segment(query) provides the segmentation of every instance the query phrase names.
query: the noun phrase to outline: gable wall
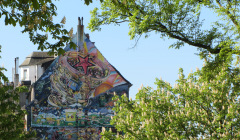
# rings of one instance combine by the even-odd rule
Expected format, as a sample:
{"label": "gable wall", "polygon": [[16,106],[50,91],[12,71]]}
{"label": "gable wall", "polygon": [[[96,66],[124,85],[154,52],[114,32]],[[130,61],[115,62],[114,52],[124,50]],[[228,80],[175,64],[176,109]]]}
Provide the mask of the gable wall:
{"label": "gable wall", "polygon": [[[31,82],[32,83],[33,83],[41,77],[41,76],[44,72],[44,69],[40,66],[42,65],[33,65],[29,66],[24,66],[20,67],[20,81],[24,81],[23,77],[24,79],[24,70],[27,70],[27,78],[25,80],[26,81],[30,80]],[[35,77],[36,75],[36,79]]]}

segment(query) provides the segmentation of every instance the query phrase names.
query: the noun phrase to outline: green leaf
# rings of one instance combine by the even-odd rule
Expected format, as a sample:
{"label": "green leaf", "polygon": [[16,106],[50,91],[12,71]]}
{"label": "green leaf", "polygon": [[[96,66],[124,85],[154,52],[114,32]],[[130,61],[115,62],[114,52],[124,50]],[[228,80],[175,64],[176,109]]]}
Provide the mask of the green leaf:
{"label": "green leaf", "polygon": [[35,9],[39,9],[39,4],[37,0],[32,0],[33,8]]}
{"label": "green leaf", "polygon": [[9,23],[8,15],[6,13],[5,18],[5,25],[8,25]]}
{"label": "green leaf", "polygon": [[74,42],[70,42],[70,44],[69,42],[70,48],[76,49],[77,47],[77,46]]}
{"label": "green leaf", "polygon": [[88,4],[92,3],[92,0],[84,0],[86,5],[90,5]]}
{"label": "green leaf", "polygon": [[58,55],[64,55],[65,51],[61,48],[59,48],[58,51]]}

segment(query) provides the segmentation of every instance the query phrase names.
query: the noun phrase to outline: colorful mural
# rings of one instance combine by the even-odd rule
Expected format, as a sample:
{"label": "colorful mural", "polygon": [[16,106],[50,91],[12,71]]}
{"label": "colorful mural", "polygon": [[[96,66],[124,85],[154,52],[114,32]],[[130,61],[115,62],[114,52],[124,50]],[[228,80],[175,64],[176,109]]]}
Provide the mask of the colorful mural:
{"label": "colorful mural", "polygon": [[112,127],[110,124],[110,120],[114,113],[111,108],[97,108],[93,109],[85,108],[68,108],[48,107],[44,107],[38,108],[32,107],[31,118],[31,126],[34,127],[62,127],[66,126],[71,127]]}
{"label": "colorful mural", "polygon": [[[101,95],[102,102],[104,99],[105,103],[100,104],[96,106],[112,106],[113,104],[110,100],[105,97],[103,93],[105,93],[113,95],[115,91],[110,89],[123,85],[127,86],[121,91],[127,92],[130,84],[117,72],[113,66],[108,63],[108,62],[90,41],[86,40],[83,45],[83,49],[78,51],[74,50],[65,51],[67,52],[63,56],[59,56],[53,63],[50,67],[44,74],[36,83],[35,88],[36,98],[41,101],[38,103],[41,104],[58,107],[77,106],[86,107],[91,106],[92,103],[90,101],[99,95]],[[46,94],[43,95],[44,91]],[[44,95],[44,100],[42,100]]]}
{"label": "colorful mural", "polygon": [[[115,93],[118,95],[127,94],[131,85],[103,56],[90,40],[85,37],[85,40],[79,44],[80,48],[73,49],[68,46],[65,49],[65,54],[57,57],[50,66],[34,85],[35,93],[35,101],[28,107],[30,116],[29,114],[28,126],[37,131],[39,138],[44,139],[100,139],[101,127],[113,127],[110,124],[111,117],[115,113],[111,110],[115,102],[111,100]],[[72,41],[77,44],[75,35]]]}
{"label": "colorful mural", "polygon": [[58,128],[50,127],[52,128],[47,127],[49,128],[32,128],[37,132],[37,136],[42,139],[53,140],[99,140],[101,137],[100,132],[101,134],[101,128]]}

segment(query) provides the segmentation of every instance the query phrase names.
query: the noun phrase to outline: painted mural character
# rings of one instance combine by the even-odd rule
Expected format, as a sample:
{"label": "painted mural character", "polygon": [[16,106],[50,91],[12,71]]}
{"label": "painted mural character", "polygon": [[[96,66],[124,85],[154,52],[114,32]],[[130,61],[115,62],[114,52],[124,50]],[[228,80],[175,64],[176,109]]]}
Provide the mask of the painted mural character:
{"label": "painted mural character", "polygon": [[104,95],[101,95],[99,101],[99,105],[100,107],[104,107],[107,102],[107,100]]}

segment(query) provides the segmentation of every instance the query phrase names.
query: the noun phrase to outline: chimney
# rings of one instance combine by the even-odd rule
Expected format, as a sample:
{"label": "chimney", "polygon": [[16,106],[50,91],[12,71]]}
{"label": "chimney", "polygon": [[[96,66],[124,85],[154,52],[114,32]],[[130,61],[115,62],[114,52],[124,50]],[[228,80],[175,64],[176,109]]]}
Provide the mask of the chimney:
{"label": "chimney", "polygon": [[81,21],[80,25],[81,23],[80,28],[80,36],[81,34],[80,38],[81,36],[80,41],[83,42],[83,37],[84,31],[83,18],[83,16]]}
{"label": "chimney", "polygon": [[83,16],[81,21],[80,17],[78,17],[78,21],[77,32],[77,44],[79,48],[80,51],[80,42],[84,43],[83,42],[83,37],[84,29],[83,20]]}
{"label": "chimney", "polygon": [[16,57],[15,60],[16,64],[15,62],[15,74],[18,74],[19,64],[19,57]]}
{"label": "chimney", "polygon": [[14,89],[18,86],[19,82],[19,78],[18,69],[19,61],[19,57],[16,57],[15,60],[15,68],[14,81]]}
{"label": "chimney", "polygon": [[12,83],[14,81],[15,69],[16,68],[12,67]]}

